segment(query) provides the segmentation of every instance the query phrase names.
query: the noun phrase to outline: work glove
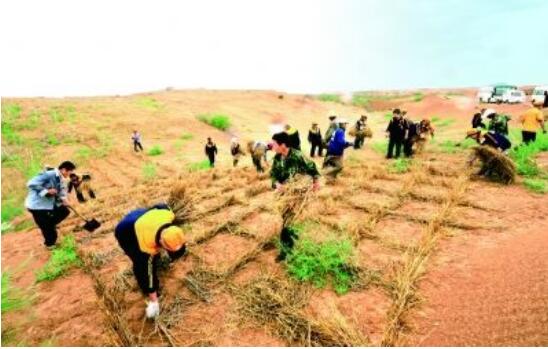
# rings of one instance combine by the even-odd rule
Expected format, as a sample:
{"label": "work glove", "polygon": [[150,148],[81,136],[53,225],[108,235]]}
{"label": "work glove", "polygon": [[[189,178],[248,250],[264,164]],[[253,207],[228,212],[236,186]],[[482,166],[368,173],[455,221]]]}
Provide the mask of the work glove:
{"label": "work glove", "polygon": [[151,302],[147,302],[146,313],[146,317],[150,319],[157,317],[160,313],[160,306],[158,301],[149,301]]}

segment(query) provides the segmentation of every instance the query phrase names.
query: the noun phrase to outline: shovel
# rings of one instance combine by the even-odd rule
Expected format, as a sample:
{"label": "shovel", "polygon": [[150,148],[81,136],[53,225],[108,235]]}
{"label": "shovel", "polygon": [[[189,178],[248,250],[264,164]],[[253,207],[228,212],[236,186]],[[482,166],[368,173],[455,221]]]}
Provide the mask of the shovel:
{"label": "shovel", "polygon": [[101,223],[95,219],[88,220],[76,211],[72,206],[68,206],[75,214],[86,222],[83,227],[86,231],[92,232],[94,231],[101,226]]}

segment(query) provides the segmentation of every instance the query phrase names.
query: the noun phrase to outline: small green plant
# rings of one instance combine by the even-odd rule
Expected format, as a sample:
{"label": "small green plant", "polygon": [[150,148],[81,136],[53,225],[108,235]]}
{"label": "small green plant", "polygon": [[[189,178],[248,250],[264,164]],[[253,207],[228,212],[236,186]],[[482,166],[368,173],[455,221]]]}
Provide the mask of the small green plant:
{"label": "small green plant", "polygon": [[194,138],[194,135],[190,133],[183,133],[180,137],[181,140],[190,140]]}
{"label": "small green plant", "polygon": [[153,145],[155,146],[151,147],[147,153],[150,156],[157,156],[163,154],[164,151],[163,151],[162,147],[158,145]]}
{"label": "small green plant", "polygon": [[455,122],[455,119],[451,118],[443,118],[443,119],[437,116],[433,116],[431,119],[432,124],[437,127],[442,128],[447,127],[451,125]]}
{"label": "small green plant", "polygon": [[55,123],[62,123],[65,119],[64,113],[62,113],[61,107],[57,106],[50,108],[49,113],[51,120]]}
{"label": "small green plant", "polygon": [[369,95],[365,94],[355,93],[352,97],[352,105],[363,108],[367,108],[366,109],[370,107],[370,103],[371,101]]}
{"label": "small green plant", "polygon": [[22,309],[32,303],[32,298],[20,289],[11,285],[11,274],[7,272],[3,272],[1,275],[1,313],[3,314],[10,311]]}
{"label": "small green plant", "polygon": [[419,102],[423,100],[424,96],[421,92],[418,92],[413,95],[413,101],[415,102]]}
{"label": "small green plant", "polygon": [[411,164],[411,160],[407,159],[403,159],[399,158],[390,163],[388,168],[389,172],[396,173],[405,173],[409,171]]}
{"label": "small green plant", "polygon": [[204,160],[202,161],[188,164],[187,166],[188,170],[192,172],[197,171],[201,171],[210,169],[211,167],[208,160]]}
{"label": "small green plant", "polygon": [[227,115],[219,114],[202,114],[197,116],[198,120],[199,120],[212,126],[220,130],[225,131],[229,129],[231,125],[231,123],[230,119]]}
{"label": "small green plant", "polygon": [[47,137],[47,141],[46,139],[48,145],[54,146],[59,145],[61,143],[54,134],[48,134]]}
{"label": "small green plant", "polygon": [[144,97],[137,100],[137,104],[143,108],[155,111],[161,109],[162,105],[155,99],[151,97]]}
{"label": "small green plant", "polygon": [[53,250],[50,258],[43,268],[38,270],[36,273],[37,282],[49,281],[54,280],[63,275],[70,269],[75,266],[81,266],[81,261],[76,250],[76,242],[73,235],[65,235],[63,238],[59,247]]}
{"label": "small green plant", "polygon": [[24,212],[23,206],[22,204],[18,204],[13,200],[3,200],[1,203],[1,212],[2,230],[2,234],[10,231],[14,228],[11,224],[11,221],[16,217],[20,215]]}
{"label": "small green plant", "polygon": [[343,294],[349,291],[356,280],[356,276],[352,267],[351,260],[353,256],[352,245],[348,240],[331,240],[320,243],[305,238],[298,241],[294,248],[292,253],[287,256],[287,269],[290,275],[296,279],[303,282],[311,282],[315,287],[322,288],[330,284],[338,294]]}
{"label": "small green plant", "polygon": [[317,96],[317,99],[324,102],[330,102],[341,103],[341,99],[340,95],[336,94],[321,94]]}
{"label": "small green plant", "polygon": [[524,186],[529,190],[536,193],[543,194],[548,193],[548,187],[545,180],[539,179],[526,178],[523,182]]}
{"label": "small green plant", "polygon": [[147,181],[154,179],[157,175],[157,169],[155,164],[151,162],[147,162],[143,165],[142,170],[143,178]]}
{"label": "small green plant", "polygon": [[535,161],[535,157],[539,150],[535,144],[535,143],[526,144],[528,145],[523,144],[512,149],[509,155],[515,162],[518,174],[523,176],[530,177],[536,176],[540,174],[540,169]]}

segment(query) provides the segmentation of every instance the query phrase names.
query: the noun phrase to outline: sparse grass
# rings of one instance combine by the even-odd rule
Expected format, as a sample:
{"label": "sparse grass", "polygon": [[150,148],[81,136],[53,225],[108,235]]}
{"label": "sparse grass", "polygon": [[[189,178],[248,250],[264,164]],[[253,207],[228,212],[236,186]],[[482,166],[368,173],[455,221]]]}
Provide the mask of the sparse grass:
{"label": "sparse grass", "polygon": [[431,119],[432,124],[436,127],[443,128],[447,127],[451,125],[455,122],[455,119],[451,118],[441,118],[437,116],[433,116]]}
{"label": "sparse grass", "polygon": [[456,153],[460,151],[469,149],[477,145],[477,142],[471,139],[465,139],[464,141],[458,142],[451,140],[446,140],[439,144],[440,150],[441,152],[446,153],[452,154]]}
{"label": "sparse grass", "polygon": [[381,154],[385,154],[387,151],[388,143],[389,142],[385,139],[370,143],[370,147],[376,152]]}
{"label": "sparse grass", "polygon": [[315,287],[322,288],[330,284],[338,294],[345,294],[352,286],[356,277],[352,271],[350,263],[353,255],[352,246],[351,242],[347,240],[332,240],[318,243],[305,238],[298,241],[292,253],[288,255],[287,262],[288,273],[296,279],[303,282],[311,282]]}
{"label": "sparse grass", "polygon": [[63,237],[59,247],[53,250],[49,260],[44,267],[36,272],[36,278],[37,282],[49,281],[54,280],[63,275],[70,269],[75,266],[81,266],[81,261],[76,250],[76,242],[73,235],[67,235]]}
{"label": "sparse grass", "polygon": [[32,302],[32,297],[31,297],[20,289],[15,287],[11,284],[11,274],[8,272],[3,272],[1,275],[1,313],[3,314],[10,311],[19,310],[31,304]]}
{"label": "sparse grass", "polygon": [[524,187],[531,191],[540,194],[544,194],[548,193],[548,187],[545,180],[539,179],[527,178],[523,180]]}
{"label": "sparse grass", "polygon": [[143,164],[142,171],[143,178],[147,181],[154,179],[157,175],[157,169],[155,164],[151,162],[145,162],[147,163]]}
{"label": "sparse grass", "polygon": [[220,130],[224,131],[228,130],[231,126],[231,121],[229,117],[229,116],[222,114],[201,114],[197,116],[197,119],[207,124]]}
{"label": "sparse grass", "polygon": [[151,97],[142,97],[137,100],[137,104],[141,107],[149,110],[156,111],[162,108],[162,104],[160,103],[155,99]]}
{"label": "sparse grass", "polygon": [[423,93],[419,92],[418,92],[413,95],[413,100],[414,102],[418,102],[422,101],[424,97]]}
{"label": "sparse grass", "polygon": [[187,165],[188,170],[192,172],[197,171],[201,171],[210,169],[211,167],[208,160],[203,160],[203,161],[191,163]]}
{"label": "sparse grass", "polygon": [[46,141],[48,145],[55,146],[60,144],[61,143],[58,138],[57,138],[55,134],[54,134],[51,133],[46,136]]}
{"label": "sparse grass", "polygon": [[163,154],[164,152],[161,146],[157,145],[153,145],[155,146],[151,147],[147,153],[150,156],[157,156]]}
{"label": "sparse grass", "polygon": [[535,157],[539,151],[535,143],[531,143],[527,145],[523,144],[519,146],[512,149],[509,154],[510,156],[515,162],[518,174],[527,177],[532,177],[536,176],[540,174],[540,169],[535,161]]}
{"label": "sparse grass", "polygon": [[361,93],[354,93],[352,97],[352,105],[363,108],[368,109],[370,106],[370,102],[371,100],[369,95]]}
{"label": "sparse grass", "polygon": [[183,133],[180,137],[180,139],[184,141],[188,140],[192,140],[194,137],[194,135],[190,133]]}
{"label": "sparse grass", "polygon": [[412,163],[412,161],[408,159],[404,159],[400,158],[393,161],[389,164],[388,171],[392,173],[405,173],[409,171]]}
{"label": "sparse grass", "polygon": [[340,95],[336,94],[329,94],[326,93],[322,94],[318,94],[316,98],[320,101],[325,102],[329,102],[342,103]]}

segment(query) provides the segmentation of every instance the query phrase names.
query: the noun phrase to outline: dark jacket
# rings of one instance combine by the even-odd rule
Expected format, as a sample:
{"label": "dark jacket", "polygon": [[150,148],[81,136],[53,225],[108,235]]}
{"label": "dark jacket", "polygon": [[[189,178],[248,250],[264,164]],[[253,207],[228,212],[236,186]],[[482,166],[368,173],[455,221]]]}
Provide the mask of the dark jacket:
{"label": "dark jacket", "polygon": [[483,122],[482,119],[481,114],[478,113],[473,116],[472,123],[472,128],[486,128],[486,126]]}
{"label": "dark jacket", "polygon": [[322,138],[321,131],[318,127],[316,130],[310,129],[308,135],[308,141],[312,144],[321,144],[322,142]]}
{"label": "dark jacket", "polygon": [[404,119],[402,118],[399,119],[393,118],[389,123],[387,128],[386,131],[389,132],[390,138],[397,139],[403,139],[405,135],[406,127],[406,123]]}
{"label": "dark jacket", "polygon": [[215,154],[217,154],[217,148],[215,144],[216,143],[207,143],[205,147],[205,152],[208,157],[214,157]]}
{"label": "dark jacket", "polygon": [[289,147],[294,149],[301,150],[300,142],[300,138],[298,130],[294,128],[289,129],[285,132],[288,134],[288,140],[289,144],[288,145]]}

